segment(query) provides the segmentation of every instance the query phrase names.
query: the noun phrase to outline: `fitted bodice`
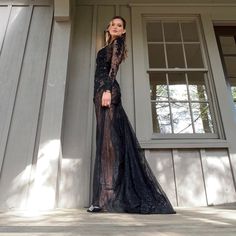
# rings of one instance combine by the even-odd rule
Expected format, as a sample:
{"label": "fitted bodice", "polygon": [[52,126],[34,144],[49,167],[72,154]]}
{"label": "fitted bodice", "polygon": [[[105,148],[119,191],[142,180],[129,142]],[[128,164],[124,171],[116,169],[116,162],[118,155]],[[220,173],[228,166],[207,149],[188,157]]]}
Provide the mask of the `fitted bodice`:
{"label": "fitted bodice", "polygon": [[116,75],[119,68],[119,66],[122,60],[124,49],[124,40],[122,37],[118,37],[120,38],[115,39],[112,43],[99,50],[97,54],[96,63],[96,67],[94,85],[94,95],[101,90],[108,90],[112,91],[112,87],[115,79],[116,79]]}
{"label": "fitted bodice", "polygon": [[103,88],[105,84],[105,80],[108,78],[111,65],[111,53],[108,52],[112,50],[111,49],[110,45],[99,50],[97,54],[96,63],[95,79],[94,84],[94,93],[98,92]]}

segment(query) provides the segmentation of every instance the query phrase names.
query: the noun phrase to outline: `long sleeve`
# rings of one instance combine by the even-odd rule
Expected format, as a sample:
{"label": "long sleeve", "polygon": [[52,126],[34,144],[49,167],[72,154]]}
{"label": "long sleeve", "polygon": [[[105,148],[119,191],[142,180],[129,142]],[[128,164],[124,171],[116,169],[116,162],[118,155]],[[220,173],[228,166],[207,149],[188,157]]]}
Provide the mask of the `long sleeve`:
{"label": "long sleeve", "polygon": [[120,65],[122,61],[124,50],[124,39],[121,37],[119,37],[115,39],[113,43],[112,54],[111,61],[111,65],[108,78],[107,79],[105,82],[105,90],[112,90],[112,86],[114,81],[116,78],[117,73]]}

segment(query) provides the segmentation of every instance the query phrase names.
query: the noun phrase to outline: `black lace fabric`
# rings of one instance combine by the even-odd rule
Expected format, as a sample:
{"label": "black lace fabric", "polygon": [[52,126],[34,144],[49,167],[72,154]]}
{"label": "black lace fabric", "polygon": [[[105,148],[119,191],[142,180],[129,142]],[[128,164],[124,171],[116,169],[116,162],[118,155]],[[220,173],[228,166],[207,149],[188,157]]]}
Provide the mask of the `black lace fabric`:
{"label": "black lace fabric", "polygon": [[[122,106],[120,87],[116,79],[116,75],[120,65],[124,48],[124,41],[122,37],[118,37],[112,44],[108,45],[100,50],[97,55],[97,64],[95,76],[94,91],[94,100],[97,124],[96,131],[96,156],[94,169],[93,188],[93,197],[92,204],[101,207],[103,211],[114,212],[142,213],[145,214],[151,213],[168,214],[175,213],[171,204],[161,187],[155,178],[147,162],[144,154],[140,146],[133,129]],[[102,95],[105,90],[111,90],[111,104],[109,108],[101,106],[102,99]]]}

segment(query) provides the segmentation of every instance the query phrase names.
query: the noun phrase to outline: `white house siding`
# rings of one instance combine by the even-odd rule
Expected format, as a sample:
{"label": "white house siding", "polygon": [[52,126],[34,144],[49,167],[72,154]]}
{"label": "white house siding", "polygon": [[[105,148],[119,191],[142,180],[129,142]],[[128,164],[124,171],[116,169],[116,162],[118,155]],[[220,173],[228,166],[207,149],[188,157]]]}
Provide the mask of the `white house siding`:
{"label": "white house siding", "polygon": [[[64,1],[54,1],[54,20],[52,1],[43,0],[23,1],[0,1],[0,143],[0,208],[33,208],[47,209],[56,207],[73,208],[88,206],[91,195],[92,170],[95,153],[95,120],[92,99],[96,52],[103,46],[103,32],[110,18],[115,15],[122,15],[127,21],[127,43],[129,56],[121,67],[118,76],[122,91],[122,100],[124,107],[145,151],[146,157],[158,180],[169,197],[174,206],[199,206],[232,202],[236,200],[234,175],[236,163],[235,123],[232,110],[227,106],[227,91],[222,68],[212,26],[213,21],[236,23],[236,14],[231,18],[220,11],[220,7],[231,4],[228,16],[235,11],[234,0],[202,0],[194,1],[154,0],[150,1],[136,0],[103,1],[87,0],[71,1],[71,14],[69,18],[68,4]],[[146,107],[144,93],[139,93],[140,85],[139,76],[146,72],[139,60],[144,60],[142,40],[142,26],[140,26],[140,12],[147,10],[154,14],[160,14],[155,9],[167,6],[168,10],[161,13],[170,15],[175,14],[178,3],[183,4],[177,9],[186,9],[181,13],[200,15],[208,52],[219,105],[219,116],[217,120],[221,121],[225,137],[218,140],[149,140],[150,121],[142,119],[142,107]],[[211,5],[219,4],[218,12],[212,19]],[[200,14],[198,10],[203,3],[204,13]]]}

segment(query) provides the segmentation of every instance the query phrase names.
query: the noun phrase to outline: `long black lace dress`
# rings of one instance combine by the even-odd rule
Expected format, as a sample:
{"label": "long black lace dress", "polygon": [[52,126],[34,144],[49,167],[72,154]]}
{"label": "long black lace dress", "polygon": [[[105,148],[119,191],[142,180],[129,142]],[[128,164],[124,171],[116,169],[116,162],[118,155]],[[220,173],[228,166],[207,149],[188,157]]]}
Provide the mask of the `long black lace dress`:
{"label": "long black lace dress", "polygon": [[[95,109],[97,122],[96,137],[96,158],[94,167],[93,190],[93,196],[92,205],[100,206],[104,211],[113,212],[146,213],[161,213],[166,214],[175,213],[166,195],[156,180],[145,158],[132,127],[122,106],[120,88],[116,78],[117,71],[122,60],[122,56],[124,48],[124,41],[121,36],[113,41],[113,43],[101,49],[97,55],[97,66],[95,75],[94,94],[93,100],[95,105]],[[110,108],[101,106],[102,95],[105,90],[111,90],[111,104]]]}

